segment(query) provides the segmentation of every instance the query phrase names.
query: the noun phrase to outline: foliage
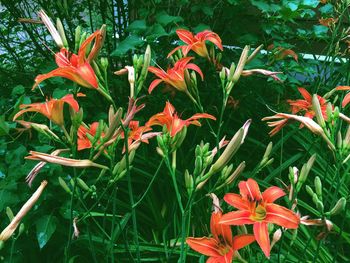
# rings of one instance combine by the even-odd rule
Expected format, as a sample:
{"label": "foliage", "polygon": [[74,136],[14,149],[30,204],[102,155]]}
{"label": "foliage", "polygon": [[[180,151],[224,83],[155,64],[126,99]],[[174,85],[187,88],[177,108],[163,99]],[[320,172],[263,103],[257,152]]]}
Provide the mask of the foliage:
{"label": "foliage", "polygon": [[[105,261],[203,262],[207,259],[193,242],[205,236],[217,243],[217,249],[225,255],[232,253],[235,262],[349,262],[350,230],[346,222],[350,219],[349,204],[349,128],[348,108],[350,83],[349,42],[349,1],[287,0],[169,1],[105,1],[5,1],[0,2],[0,72],[2,91],[0,98],[0,179],[1,257],[7,262],[63,261],[68,262]],[[219,230],[220,220],[243,210],[229,202],[230,193],[241,194],[241,203],[250,202],[254,209],[249,219],[256,223],[227,225]],[[288,209],[289,218],[299,217],[298,226],[267,220],[263,215],[273,202]],[[262,201],[255,195],[245,198],[244,188],[255,180],[262,191],[274,186],[281,198],[272,202]],[[36,13],[43,8],[52,20],[60,19],[62,27],[55,23],[61,37],[66,36],[63,46],[59,46]],[[268,231],[272,243],[269,260],[270,242],[261,241],[254,229],[261,221],[269,221]],[[168,59],[168,53],[179,46],[188,46],[190,59],[185,59],[184,49],[175,51]],[[38,76],[51,77],[48,73],[61,68],[63,73],[40,82]],[[239,246],[228,238],[233,235],[242,238]],[[16,226],[14,233],[8,234],[8,225]],[[83,62],[76,62],[74,54],[80,55]],[[38,195],[43,180],[48,182]],[[150,88],[151,83],[159,85],[156,89]],[[32,90],[34,83],[40,83],[39,87]],[[247,233],[250,241],[242,241]],[[253,234],[258,241],[251,244]],[[223,230],[223,239],[216,234]],[[23,209],[29,203],[31,210]]]}

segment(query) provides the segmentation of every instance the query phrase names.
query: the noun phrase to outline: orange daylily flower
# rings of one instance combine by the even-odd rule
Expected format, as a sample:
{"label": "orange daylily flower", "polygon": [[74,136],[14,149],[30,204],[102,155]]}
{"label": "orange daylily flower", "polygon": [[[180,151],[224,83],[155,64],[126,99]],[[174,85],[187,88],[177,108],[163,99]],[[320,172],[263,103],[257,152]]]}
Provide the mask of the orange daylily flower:
{"label": "orange daylily flower", "polygon": [[[91,60],[95,58],[101,48],[103,42],[105,31],[103,30],[98,30],[91,35],[83,42],[78,51],[78,55],[70,53],[67,49],[63,48],[59,52],[55,54],[55,60],[58,68],[48,73],[39,75],[35,79],[35,83],[33,89],[39,85],[43,81],[49,78],[54,77],[61,77],[69,79],[75,82],[84,87],[98,89],[98,82],[95,73],[90,64]],[[86,59],[86,53],[87,49],[90,45],[95,38],[95,42],[93,48]]]}
{"label": "orange daylily flower", "polygon": [[184,56],[187,56],[188,52],[192,50],[200,56],[203,57],[209,57],[208,51],[205,42],[208,41],[212,42],[215,45],[222,51],[223,49],[222,42],[219,36],[215,33],[211,31],[207,30],[198,33],[194,36],[190,31],[183,29],[177,29],[176,32],[178,36],[182,41],[186,43],[186,45],[181,46],[177,47],[168,54],[168,58],[169,57],[175,52],[180,49],[181,49]]}
{"label": "orange daylily flower", "polygon": [[298,228],[300,221],[299,216],[289,209],[273,203],[276,200],[286,194],[281,188],[275,186],[271,186],[262,193],[261,193],[257,182],[253,179],[250,178],[246,181],[242,181],[239,183],[240,195],[232,193],[229,193],[224,196],[225,201],[232,206],[238,209],[238,211],[234,211],[223,215],[219,223],[225,225],[239,225],[252,224],[255,238],[267,258],[270,256],[270,240],[267,225],[269,222],[287,228],[294,229]]}
{"label": "orange daylily flower", "polygon": [[321,18],[320,20],[319,18],[319,23],[324,26],[329,27],[330,27],[335,24],[338,20],[338,18],[334,19],[335,18]]}
{"label": "orange daylily flower", "polygon": [[[137,121],[133,120],[129,122],[129,127],[130,131],[128,134],[128,147],[129,151],[136,149],[140,144],[141,142],[148,143],[148,139],[149,139],[160,134],[160,132],[148,132],[152,130],[153,129],[149,126],[139,126],[139,121]],[[122,133],[120,138],[124,138],[124,133]]]}
{"label": "orange daylily flower", "polygon": [[[293,114],[300,113],[298,112],[304,111],[306,111],[305,112],[304,116],[312,119],[315,115],[315,113],[313,109],[312,100],[312,96],[305,88],[299,87],[298,89],[302,96],[303,96],[304,100],[301,99],[297,100],[287,100],[287,102],[291,105],[292,113]],[[324,119],[327,120],[327,112],[326,114],[327,103],[326,99],[321,96],[317,95],[321,109],[322,114]]]}
{"label": "orange daylily flower", "polygon": [[190,237],[186,239],[187,244],[194,250],[209,257],[207,262],[223,263],[227,263],[231,262],[235,252],[236,251],[250,244],[255,241],[254,235],[240,235],[232,237],[231,227],[227,225],[223,225],[219,223],[222,217],[221,211],[217,212],[213,212],[211,218],[210,226],[213,237],[209,238],[208,237],[196,238]]}
{"label": "orange daylily flower", "polygon": [[146,124],[147,127],[155,125],[166,126],[169,133],[172,138],[174,136],[182,130],[184,126],[188,126],[192,124],[194,125],[201,126],[200,122],[197,120],[203,118],[208,118],[213,120],[217,119],[213,116],[209,114],[203,113],[198,113],[189,118],[185,120],[180,119],[177,114],[174,107],[170,102],[166,102],[165,108],[164,108],[163,112],[156,114],[150,118],[148,122]]}
{"label": "orange daylily flower", "polygon": [[163,82],[167,83],[175,88],[180,91],[185,92],[187,91],[187,87],[184,74],[186,69],[191,69],[197,72],[201,77],[203,81],[204,77],[203,74],[198,66],[192,63],[188,64],[194,57],[187,57],[181,59],[176,62],[173,68],[169,68],[166,72],[162,69],[156,67],[150,66],[148,70],[155,75],[160,78],[153,81],[150,85],[148,92],[151,93],[156,86]]}
{"label": "orange daylily flower", "polygon": [[[344,97],[342,103],[342,107],[345,108],[346,106],[350,101],[350,93],[347,93]],[[335,88],[337,89],[335,90],[350,90],[350,86],[339,86]]]}
{"label": "orange daylily flower", "polygon": [[298,62],[298,56],[292,49],[288,49],[280,46],[276,47],[274,46],[276,45],[272,44],[267,47],[268,50],[272,50],[274,51],[274,55],[276,60],[281,60],[288,56],[294,57],[293,58],[294,60]]}
{"label": "orange daylily flower", "polygon": [[[87,127],[83,125],[80,126],[77,132],[77,137],[78,151],[90,148],[92,147],[91,141],[89,139],[86,134],[88,134],[92,136],[93,138],[95,135],[99,125],[99,122],[94,122],[89,126],[91,127]],[[103,133],[100,135],[103,136]]]}
{"label": "orange daylily flower", "polygon": [[15,120],[20,116],[26,112],[37,112],[42,114],[55,123],[60,126],[64,125],[63,109],[64,103],[65,103],[69,104],[72,109],[76,112],[80,111],[79,110],[79,107],[78,103],[74,98],[72,94],[69,94],[60,99],[52,99],[43,103],[24,104],[20,105],[21,110],[14,116],[13,120]]}

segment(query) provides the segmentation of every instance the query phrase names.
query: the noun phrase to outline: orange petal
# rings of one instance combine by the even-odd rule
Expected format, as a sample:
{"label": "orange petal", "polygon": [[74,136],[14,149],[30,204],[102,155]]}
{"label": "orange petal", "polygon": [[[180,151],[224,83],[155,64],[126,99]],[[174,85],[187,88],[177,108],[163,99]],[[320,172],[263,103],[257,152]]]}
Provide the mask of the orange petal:
{"label": "orange petal", "polygon": [[257,242],[261,248],[267,258],[271,257],[270,256],[270,241],[268,232],[267,223],[265,222],[256,222],[253,227],[253,230],[255,238]]}
{"label": "orange petal", "polygon": [[242,235],[238,235],[233,238],[233,248],[234,250],[238,250],[250,244],[255,241],[255,239],[254,235],[248,235],[244,234]]}
{"label": "orange petal", "polygon": [[299,87],[298,89],[301,94],[304,98],[306,100],[309,102],[313,101],[312,100],[312,96],[310,94],[305,88]]}
{"label": "orange petal", "polygon": [[184,46],[179,46],[177,47],[170,52],[167,56],[167,58],[168,58],[178,50],[182,48]]}
{"label": "orange petal", "polygon": [[176,32],[178,36],[181,40],[187,44],[191,44],[191,43],[196,40],[195,39],[193,35],[190,31],[183,29],[180,29],[176,30]]}
{"label": "orange petal", "polygon": [[276,204],[266,204],[265,208],[266,210],[266,216],[265,220],[270,223],[273,223],[283,227],[288,228],[294,229],[298,228],[300,222],[300,218],[292,211],[284,207],[280,206]]}
{"label": "orange petal", "polygon": [[77,101],[75,100],[73,95],[71,94],[69,94],[65,96],[60,99],[61,100],[68,104],[72,107],[75,112],[78,112],[79,110],[79,105]]}
{"label": "orange petal", "polygon": [[196,65],[192,63],[188,64],[186,67],[187,69],[191,69],[195,71],[201,76],[202,80],[204,79],[204,76],[200,68]]}
{"label": "orange petal", "polygon": [[259,187],[257,183],[254,179],[250,178],[246,181],[241,181],[238,186],[239,186],[240,192],[243,198],[247,198],[252,201],[254,200],[257,201],[261,200],[262,197],[261,194]]}
{"label": "orange petal", "polygon": [[211,231],[214,237],[218,242],[223,241],[224,243],[229,245],[232,246],[232,233],[231,229],[229,225],[220,224],[219,222],[222,217],[222,213],[220,212],[213,212],[211,218],[210,225]]}
{"label": "orange petal", "polygon": [[186,243],[194,250],[204,255],[208,256],[212,256],[217,257],[221,256],[218,250],[218,243],[215,239],[211,238],[205,238],[207,237],[199,238],[191,238],[191,237],[186,239]]}
{"label": "orange petal", "polygon": [[350,86],[338,86],[337,85],[336,90],[350,90]]}
{"label": "orange petal", "polygon": [[148,90],[149,94],[153,91],[154,88],[162,82],[164,81],[161,79],[155,79],[155,81],[154,79],[150,85]]}
{"label": "orange petal", "polygon": [[346,106],[350,101],[350,93],[347,93],[344,98],[342,102],[342,107],[345,108]]}
{"label": "orange petal", "polygon": [[98,84],[96,76],[94,71],[91,66],[88,62],[85,63],[77,67],[77,71],[78,73],[84,81],[88,83],[88,85],[81,85],[89,88],[92,87],[97,89],[98,88]]}
{"label": "orange petal", "polygon": [[249,208],[249,202],[246,200],[242,199],[242,198],[240,195],[232,193],[229,193],[224,196],[225,203],[226,202],[230,205],[240,210],[248,210]]}
{"label": "orange petal", "polygon": [[253,224],[256,222],[250,219],[251,213],[248,211],[233,211],[235,212],[230,212],[223,215],[219,223],[221,224],[232,225],[236,225]]}
{"label": "orange petal", "polygon": [[286,195],[286,194],[281,188],[274,186],[272,186],[268,188],[262,193],[262,195],[264,202],[268,203],[272,203],[273,202],[279,198]]}

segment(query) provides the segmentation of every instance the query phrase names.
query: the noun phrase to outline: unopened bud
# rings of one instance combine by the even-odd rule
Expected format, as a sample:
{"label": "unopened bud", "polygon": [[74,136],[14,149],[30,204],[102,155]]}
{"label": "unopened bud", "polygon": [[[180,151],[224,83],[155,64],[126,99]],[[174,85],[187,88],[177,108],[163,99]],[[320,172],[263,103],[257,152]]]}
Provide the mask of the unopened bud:
{"label": "unopened bud", "polygon": [[104,70],[106,70],[108,67],[109,61],[108,63],[108,58],[104,57],[101,57],[100,60],[101,65]]}
{"label": "unopened bud", "polygon": [[232,79],[232,80],[235,84],[239,79],[241,75],[245,65],[248,58],[248,53],[250,48],[249,46],[245,46],[243,50],[240,58],[233,76]]}
{"label": "unopened bud", "polygon": [[81,36],[81,26],[77,26],[75,30],[75,48],[74,48],[76,52],[78,50]]}
{"label": "unopened bud", "polygon": [[246,166],[244,161],[239,164],[239,165],[231,175],[226,179],[225,183],[228,185],[230,185],[244,170]]}
{"label": "unopened bud", "polygon": [[138,58],[137,54],[134,54],[133,57],[133,63],[134,67],[137,67],[138,62]]}
{"label": "unopened bud", "polygon": [[194,181],[192,175],[191,176],[186,168],[184,175],[185,179],[185,185],[189,195],[193,192],[194,188]]}
{"label": "unopened bud", "polygon": [[234,62],[232,62],[229,70],[228,80],[231,81],[233,78],[235,72],[236,66]]}
{"label": "unopened bud", "polygon": [[332,121],[333,117],[333,107],[331,103],[329,102],[327,105],[326,109],[327,121],[330,122]]}
{"label": "unopened bud", "polygon": [[82,188],[84,190],[90,192],[92,191],[88,185],[80,178],[77,178],[77,182],[78,186]]}
{"label": "unopened bud", "polygon": [[314,194],[315,194],[311,187],[308,185],[306,185],[306,191],[312,198]]}
{"label": "unopened bud", "polygon": [[316,118],[319,125],[323,128],[326,126],[325,122],[320,105],[318,97],[315,93],[312,98],[312,106],[315,113]]}
{"label": "unopened bud", "polygon": [[63,43],[64,47],[68,48],[68,44],[64,30],[63,24],[62,23],[60,19],[58,17],[56,21],[57,29],[58,31]]}
{"label": "unopened bud", "polygon": [[60,185],[67,193],[72,194],[72,192],[64,180],[60,177],[58,177],[58,180]]}
{"label": "unopened bud", "polygon": [[336,204],[329,212],[330,216],[336,215],[343,211],[345,209],[346,203],[346,199],[347,198],[343,197],[339,199]]}
{"label": "unopened bud", "polygon": [[201,156],[197,156],[195,160],[195,168],[193,174],[196,176],[200,175],[201,171],[202,173],[203,165],[202,158]]}
{"label": "unopened bud", "polygon": [[223,67],[219,74],[219,76],[222,82],[226,79],[226,77],[225,68]]}
{"label": "unopened bud", "polygon": [[335,106],[333,113],[333,119],[335,120],[339,118],[340,111],[339,110],[338,106]]}
{"label": "unopened bud", "polygon": [[6,213],[10,221],[12,221],[14,217],[14,215],[10,207],[6,207]]}
{"label": "unopened bud", "polygon": [[322,200],[322,183],[319,177],[317,175],[314,180],[315,190],[317,195],[320,200]]}
{"label": "unopened bud", "polygon": [[318,200],[316,203],[316,206],[317,210],[321,212],[322,214],[324,210],[324,206],[322,202],[322,201]]}
{"label": "unopened bud", "polygon": [[282,231],[280,227],[278,230],[277,229],[273,235],[273,238],[271,244],[271,250],[273,246],[279,241],[282,236]]}

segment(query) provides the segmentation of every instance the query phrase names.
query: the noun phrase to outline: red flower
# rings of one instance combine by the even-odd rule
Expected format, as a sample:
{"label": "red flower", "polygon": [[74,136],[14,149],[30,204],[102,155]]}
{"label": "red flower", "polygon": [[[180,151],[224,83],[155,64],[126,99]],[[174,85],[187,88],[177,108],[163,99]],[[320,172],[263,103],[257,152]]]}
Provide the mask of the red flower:
{"label": "red flower", "polygon": [[[298,89],[302,96],[303,96],[304,100],[298,99],[300,100],[287,100],[287,102],[291,105],[292,109],[292,114],[294,114],[298,113],[302,111],[306,111],[305,112],[304,116],[312,119],[315,115],[312,104],[312,97],[310,93],[305,89],[301,87]],[[327,100],[322,97],[318,95],[317,95],[323,116],[326,121],[327,117],[326,110],[327,106]]]}
{"label": "red flower", "polygon": [[[46,74],[38,75],[35,79],[35,83],[33,89],[43,81],[49,78],[54,77],[61,77],[69,79],[77,83],[82,86],[89,88],[98,88],[98,84],[96,76],[90,64],[90,62],[97,54],[101,48],[104,36],[104,31],[98,30],[91,35],[83,42],[78,51],[78,55],[70,53],[67,49],[63,48],[62,47],[61,51],[55,54],[55,58],[58,68]],[[91,43],[96,38],[93,48],[86,59],[86,52]]]}
{"label": "red flower", "polygon": [[87,136],[87,134],[91,135],[93,137],[95,136],[99,125],[99,122],[95,122],[91,124],[90,127],[87,127],[83,125],[80,126],[77,133],[77,137],[78,151],[91,148],[92,146],[91,142]]}
{"label": "red flower", "polygon": [[[43,103],[24,104],[20,105],[21,110],[14,116],[13,120],[15,120],[24,113],[27,112],[38,112],[45,116],[49,119],[55,123],[60,126],[64,126],[63,109],[64,103],[66,103],[70,105],[75,112],[79,112],[79,107],[78,103],[74,98],[72,94],[69,94],[60,99],[52,99]],[[78,95],[83,96],[85,95],[82,95],[78,94]]]}
{"label": "red flower", "polygon": [[277,199],[285,195],[284,191],[278,187],[274,186],[268,188],[261,194],[259,187],[256,181],[250,178],[246,181],[242,181],[239,183],[240,195],[232,193],[229,193],[224,196],[224,200],[229,204],[238,209],[238,211],[230,212],[222,216],[220,223],[226,225],[238,225],[253,224],[253,229],[255,238],[266,256],[266,257],[270,257],[270,242],[267,224],[272,223],[286,228],[297,229],[300,221],[300,217],[292,211],[286,208],[273,203]]}
{"label": "red flower", "polygon": [[208,118],[213,120],[217,119],[213,116],[209,114],[204,113],[200,113],[196,114],[189,118],[185,120],[180,119],[177,114],[174,107],[170,102],[166,102],[166,105],[163,111],[163,112],[156,114],[150,118],[148,122],[146,124],[147,127],[155,125],[166,126],[168,131],[169,132],[171,137],[175,136],[177,133],[181,131],[184,126],[188,126],[192,124],[194,125],[201,126],[200,121],[199,123],[198,119],[203,118]]}
{"label": "red flower", "polygon": [[240,235],[233,237],[231,231],[230,226],[219,224],[223,213],[219,212],[213,212],[211,218],[210,226],[213,237],[212,238],[204,237],[200,238],[196,238],[190,237],[186,239],[187,244],[194,250],[209,257],[206,263],[227,263],[231,262],[234,255],[234,252],[252,243],[255,239],[253,235]]}
{"label": "red flower", "polygon": [[175,52],[179,49],[182,49],[183,56],[187,56],[188,52],[192,50],[200,56],[205,57],[209,57],[208,51],[205,42],[209,41],[216,45],[220,50],[223,50],[223,48],[221,40],[219,36],[215,33],[211,31],[207,30],[200,32],[194,36],[190,31],[183,29],[177,29],[176,32],[178,36],[182,41],[186,43],[186,45],[180,46],[171,51],[168,55],[169,58],[174,52]]}
{"label": "red flower", "polygon": [[175,63],[174,67],[167,70],[166,72],[162,69],[151,66],[147,69],[161,79],[157,79],[152,82],[148,90],[149,93],[151,93],[155,87],[164,81],[166,83],[183,92],[187,91],[187,86],[185,80],[184,74],[186,69],[191,69],[197,72],[201,77],[203,81],[204,76],[202,72],[198,66],[192,63],[188,64],[194,57],[187,57],[179,60]]}
{"label": "red flower", "polygon": [[[148,126],[139,126],[139,121],[132,120],[131,122],[130,120],[129,127],[130,131],[128,134],[128,147],[129,151],[135,149],[139,146],[141,142],[148,143],[148,139],[149,139],[161,133],[157,132],[148,132],[152,130],[152,128]],[[122,133],[120,138],[124,138],[124,133]],[[123,151],[125,150],[124,148]]]}

